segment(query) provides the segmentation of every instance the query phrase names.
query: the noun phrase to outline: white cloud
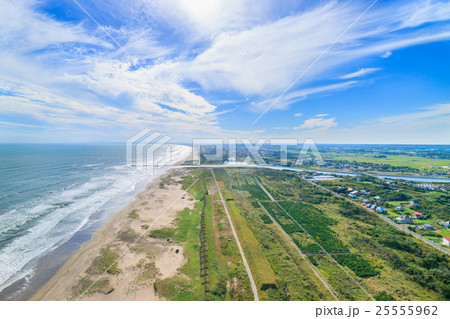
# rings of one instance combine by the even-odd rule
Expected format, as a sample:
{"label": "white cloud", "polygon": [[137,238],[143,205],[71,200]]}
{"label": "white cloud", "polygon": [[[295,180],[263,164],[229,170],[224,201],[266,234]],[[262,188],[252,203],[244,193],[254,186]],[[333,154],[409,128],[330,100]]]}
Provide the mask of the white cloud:
{"label": "white cloud", "polygon": [[272,104],[276,98],[269,99],[258,102],[253,104],[253,110],[256,112],[260,112],[266,110],[271,104],[272,106],[271,110],[277,110],[275,109],[283,110],[288,108],[290,104],[299,101],[306,99],[309,96],[318,94],[322,94],[340,91],[356,86],[359,83],[356,81],[345,81],[347,82],[336,83],[320,86],[312,87],[301,89],[285,94],[276,104]]}
{"label": "white cloud", "polygon": [[32,8],[37,2],[29,0],[2,0],[0,14],[0,36],[3,47],[16,52],[28,52],[32,50],[38,50],[53,45],[60,44],[77,43],[77,42],[94,45],[111,46],[107,43],[94,36],[89,35],[80,24],[77,25],[59,22],[43,14],[37,12]]}
{"label": "white cloud", "polygon": [[[244,95],[259,98],[273,99],[290,85],[354,20],[363,9],[362,4],[331,2],[323,5],[317,5],[314,9],[264,24],[260,24],[242,31],[222,33],[214,39],[212,45],[192,60],[185,63],[173,65],[177,73],[198,83],[207,90],[234,90]],[[405,21],[415,14],[414,8],[397,4],[375,7],[356,25],[312,68],[302,77],[296,87],[303,87],[317,80],[329,80],[347,63],[353,63],[371,55],[380,55],[392,50],[419,44],[450,39],[449,27],[435,28],[431,26],[420,30],[406,28]],[[426,10],[420,20],[424,22],[433,22],[444,17],[432,14],[433,10]],[[379,70],[372,68],[363,68],[343,78],[360,76]],[[421,2],[422,7],[433,6],[432,2]],[[450,4],[441,3],[440,7],[450,8]],[[272,109],[286,109],[281,104]],[[388,8],[390,13],[387,18],[386,12]]]}
{"label": "white cloud", "polygon": [[312,118],[305,120],[303,124],[297,127],[294,127],[295,130],[304,129],[318,129],[325,130],[338,125],[338,124],[335,120],[335,118],[327,118],[327,119],[320,117],[315,117],[317,118]]}
{"label": "white cloud", "polygon": [[342,126],[337,127],[333,127],[327,130],[318,130],[313,128],[301,131],[301,137],[309,136],[319,143],[349,143],[362,144],[366,143],[381,144],[442,144],[446,145],[450,144],[450,111],[450,104],[440,104],[417,110],[414,112],[401,114],[388,117],[375,118],[368,122],[346,127]]}
{"label": "white cloud", "polygon": [[450,16],[450,5],[447,1],[442,2],[430,0],[423,0],[410,3],[406,6],[404,10],[406,13],[403,18],[402,27],[415,27],[431,21],[435,22],[448,20]]}
{"label": "white cloud", "polygon": [[359,77],[361,77],[375,72],[381,70],[381,68],[363,68],[359,70],[342,76],[339,78],[344,79],[349,79]]}
{"label": "white cloud", "polygon": [[184,40],[191,41],[206,39],[210,39],[224,32],[233,32],[249,28],[254,25],[264,23],[272,16],[274,8],[278,7],[274,1],[266,0],[249,0],[245,1],[237,0],[192,0],[188,1],[180,0],[156,0],[145,2],[144,7],[145,12],[158,22],[167,24],[168,28],[173,28],[184,35]]}
{"label": "white cloud", "polygon": [[303,113],[296,113],[295,112],[294,117],[299,117],[303,115]]}
{"label": "white cloud", "polygon": [[317,114],[316,117],[324,117],[330,115],[328,114]]}
{"label": "white cloud", "polygon": [[386,51],[380,56],[383,58],[387,58],[391,56],[392,55],[392,51],[388,51],[390,50]]}
{"label": "white cloud", "polygon": [[[0,14],[0,85],[8,94],[0,96],[0,109],[3,114],[13,114],[33,117],[45,125],[72,132],[76,125],[127,129],[150,125],[162,130],[171,130],[177,133],[194,131],[231,133],[218,127],[218,116],[225,113],[207,99],[218,91],[237,101],[248,99],[255,102],[252,107],[256,111],[264,110],[285,89],[344,31],[365,8],[364,3],[331,2],[310,4],[300,13],[278,11],[279,1],[197,0],[188,2],[179,0],[132,1],[128,2],[99,0],[86,5],[103,8],[100,22],[108,23],[104,17],[113,16],[118,29],[107,27],[132,56],[144,64],[146,70],[130,66],[127,56],[119,49],[98,29],[92,29],[93,23],[88,18],[82,23],[62,22],[40,12],[36,7],[44,3],[27,0],[2,0]],[[448,24],[433,25],[425,23],[449,20],[450,2],[420,1],[413,4],[385,3],[373,7],[272,109],[286,109],[291,104],[314,94],[324,94],[348,89],[361,83],[357,81],[329,83],[339,78],[348,79],[374,72],[375,68],[363,68],[350,74],[342,75],[342,67],[350,63],[354,64],[371,55],[389,56],[393,50],[419,44],[450,39],[450,29]],[[298,129],[332,128],[338,124],[333,120],[319,116],[305,121]],[[168,39],[160,32],[172,28],[175,36]],[[170,97],[150,79],[146,72],[157,80]],[[203,126],[198,128],[187,114],[194,116]],[[162,21],[166,23],[159,30],[157,24]],[[416,26],[425,24],[419,31]]]}

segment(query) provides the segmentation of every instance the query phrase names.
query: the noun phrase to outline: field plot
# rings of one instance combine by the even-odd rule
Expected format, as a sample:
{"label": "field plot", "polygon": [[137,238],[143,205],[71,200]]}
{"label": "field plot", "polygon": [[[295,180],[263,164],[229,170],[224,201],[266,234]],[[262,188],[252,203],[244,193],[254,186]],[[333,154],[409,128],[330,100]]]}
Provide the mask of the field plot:
{"label": "field plot", "polygon": [[205,290],[200,264],[200,230],[200,212],[204,212],[204,224],[207,252],[208,300],[254,300],[248,273],[245,268],[223,206],[227,207],[239,241],[257,287],[258,300],[389,300],[446,300],[450,299],[449,260],[445,255],[379,219],[374,215],[304,181],[291,172],[256,169],[229,168],[213,170],[224,200],[223,204],[209,169],[193,169],[184,182],[187,186],[198,177],[199,181],[190,191],[197,201],[194,209],[180,212],[176,232],[170,236],[186,247],[184,251],[188,261],[181,270],[182,276],[157,283],[156,288],[165,298],[173,300],[204,300]]}
{"label": "field plot", "polygon": [[[449,261],[447,256],[410,236],[394,228],[368,212],[333,196],[300,179],[294,183],[289,175],[294,175],[287,172],[283,172],[286,176],[285,184],[281,179],[275,179],[271,176],[259,176],[264,185],[271,185],[272,189],[282,189],[283,197],[314,206],[334,222],[328,225],[340,241],[349,248],[351,255],[332,255],[334,259],[355,278],[361,286],[376,298],[388,295],[400,300],[424,300],[431,299],[444,300],[449,299]],[[335,272],[332,264],[323,264],[332,259],[328,256],[314,256],[314,261],[326,276]],[[317,233],[316,241],[331,248],[337,242],[332,236],[324,237]],[[279,204],[285,208],[291,215],[296,213],[296,205],[287,206],[282,200]],[[300,217],[298,223],[305,222],[305,230],[310,227],[304,217]],[[315,231],[314,226],[311,232],[312,238]],[[333,280],[330,276],[330,282],[333,286]],[[345,292],[337,286],[337,290]],[[328,241],[333,243],[324,243]]]}

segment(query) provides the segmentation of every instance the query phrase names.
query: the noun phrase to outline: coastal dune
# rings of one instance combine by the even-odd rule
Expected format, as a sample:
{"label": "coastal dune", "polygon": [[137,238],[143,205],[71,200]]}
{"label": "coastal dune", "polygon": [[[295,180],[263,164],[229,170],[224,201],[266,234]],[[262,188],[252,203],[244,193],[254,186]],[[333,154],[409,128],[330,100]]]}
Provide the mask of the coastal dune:
{"label": "coastal dune", "polygon": [[[161,300],[154,287],[155,280],[168,278],[177,274],[177,269],[185,263],[182,247],[173,242],[168,238],[153,238],[148,235],[154,230],[174,227],[174,222],[178,212],[186,208],[193,208],[194,200],[183,190],[180,181],[189,171],[182,169],[172,169],[148,184],[143,192],[137,195],[134,200],[122,210],[116,214],[99,230],[94,234],[92,239],[83,245],[39,291],[30,300]],[[118,262],[108,269],[109,265],[118,258]]]}

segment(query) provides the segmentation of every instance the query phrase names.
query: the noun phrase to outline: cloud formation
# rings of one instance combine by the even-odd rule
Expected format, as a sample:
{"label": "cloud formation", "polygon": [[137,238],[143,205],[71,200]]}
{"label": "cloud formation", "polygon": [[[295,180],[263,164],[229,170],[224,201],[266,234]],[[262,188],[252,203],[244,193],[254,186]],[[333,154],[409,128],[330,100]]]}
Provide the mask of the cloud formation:
{"label": "cloud formation", "polygon": [[[0,113],[3,128],[8,127],[36,129],[33,133],[57,129],[72,134],[77,131],[97,132],[111,141],[145,126],[179,135],[195,132],[202,134],[231,134],[232,129],[224,128],[223,120],[230,108],[245,117],[248,111],[259,113],[266,109],[366,8],[367,3],[331,1],[313,3],[304,1],[280,3],[273,0],[228,1],[222,0],[176,0],[134,1],[103,0],[82,2],[87,9],[141,66],[131,63],[130,58],[94,23],[72,3],[68,3],[64,14],[58,15],[51,2],[24,0],[3,0],[0,5]],[[398,1],[377,4],[290,90],[273,106],[272,111],[288,109],[292,105],[313,97],[320,97],[366,85],[372,73],[382,71],[375,63],[365,68],[366,59],[373,56],[387,58],[397,49],[450,39],[450,2],[425,0],[410,2]],[[295,129],[336,129],[336,120],[321,114],[307,120]],[[252,134],[256,132],[248,127],[235,132]],[[278,128],[286,128],[285,123],[278,123]]]}

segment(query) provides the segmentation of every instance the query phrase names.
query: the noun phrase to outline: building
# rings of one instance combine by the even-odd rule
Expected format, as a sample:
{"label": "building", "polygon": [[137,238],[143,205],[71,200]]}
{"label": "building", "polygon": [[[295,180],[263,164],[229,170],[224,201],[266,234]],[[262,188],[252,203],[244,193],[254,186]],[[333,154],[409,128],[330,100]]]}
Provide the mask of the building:
{"label": "building", "polygon": [[373,210],[377,209],[376,208],[376,205],[372,205],[370,208]]}
{"label": "building", "polygon": [[445,221],[441,221],[440,220],[439,225],[446,227],[449,227],[450,225],[450,221],[444,222]]}
{"label": "building", "polygon": [[450,246],[450,237],[443,237],[442,242],[443,245]]}
{"label": "building", "polygon": [[413,213],[413,218],[420,219],[424,219],[426,218],[425,215],[424,215],[421,213],[416,211],[416,212]]}
{"label": "building", "polygon": [[396,218],[397,222],[397,223],[402,224],[415,224],[413,220],[410,216],[403,214]]}
{"label": "building", "polygon": [[434,228],[433,226],[427,223],[422,224],[420,227],[417,227],[421,230],[433,230]]}
{"label": "building", "polygon": [[404,211],[405,210],[403,206],[401,205],[399,205],[394,208],[399,211]]}
{"label": "building", "polygon": [[386,209],[382,207],[378,207],[377,206],[376,211],[382,214],[385,214],[386,213]]}
{"label": "building", "polygon": [[410,206],[416,206],[420,205],[420,202],[418,201],[413,200],[409,202]]}

